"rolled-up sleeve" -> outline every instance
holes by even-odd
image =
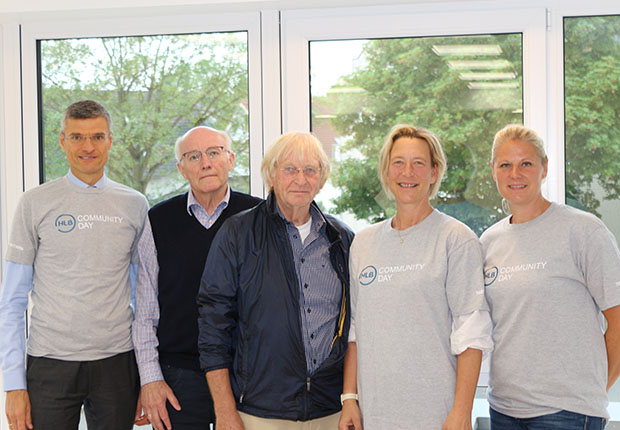
[[[492,322],[490,314],[487,310],[478,310],[468,314],[459,316],[454,319],[452,332],[450,337],[451,349],[452,354],[458,355],[469,348],[478,349],[482,351],[484,355],[488,354],[493,349],[492,330]]]

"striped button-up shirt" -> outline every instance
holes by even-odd
[[[310,232],[303,242],[297,227],[280,214],[285,221],[288,235],[294,257],[296,272],[299,283],[299,302],[302,326],[302,332],[308,373],[312,374],[323,362],[329,355],[339,315],[342,295],[342,287],[337,275],[330,262],[329,247],[329,241],[326,234],[326,223],[320,212],[315,208],[311,206],[311,212],[312,222]]]

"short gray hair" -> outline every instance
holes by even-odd
[[[102,117],[106,119],[110,132],[112,126],[112,122],[110,114],[104,106],[96,101],[92,100],[84,100],[75,102],[68,106],[64,112],[61,122],[61,132],[64,133],[68,119],[88,119]]]
[[[174,147],[175,157],[178,162],[180,162],[183,155],[181,151],[180,147],[183,142],[194,130],[202,128],[209,129],[216,133],[220,135],[224,140],[228,150],[232,150],[231,146],[232,142],[230,137],[226,132],[209,127],[205,126],[198,126],[192,128],[185,133],[176,140]]]

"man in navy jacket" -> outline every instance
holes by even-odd
[[[317,429],[336,429],[338,424],[344,355],[346,350],[349,324],[348,252],[353,235],[348,227],[331,216],[323,214],[313,200],[326,181],[329,173],[329,161],[319,141],[308,133],[289,133],[282,136],[267,150],[262,165],[262,174],[271,191],[268,199],[250,210],[230,218],[216,236],[205,267],[198,296],[199,314],[199,347],[201,367],[206,372],[214,403],[218,429],[269,428],[295,429],[313,419]]]
[[[140,264],[136,289],[136,310],[133,328],[133,337],[141,381],[141,397],[144,413],[155,430],[162,430],[171,426],[176,430],[208,429],[214,418],[212,402],[206,381],[199,364],[197,345],[198,330],[197,325],[198,312],[195,300],[206,258],[215,235],[227,218],[257,204],[260,199],[233,191],[228,187],[228,175],[233,166],[234,160],[230,139],[224,132],[201,126],[191,129],[177,140],[175,150],[178,170],[189,183],[190,191],[158,204],[149,211],[144,231],[139,243]]]

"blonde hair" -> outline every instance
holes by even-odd
[[[497,151],[500,145],[510,140],[516,139],[531,144],[535,149],[543,162],[547,160],[547,156],[545,151],[544,142],[540,136],[535,131],[520,124],[508,124],[496,133],[494,139],[492,147],[492,163],[494,163]]]
[[[434,198],[439,190],[442,178],[446,169],[446,158],[439,140],[437,136],[429,130],[419,127],[404,124],[400,124],[393,127],[386,138],[380,153],[379,166],[379,176],[383,189],[388,196],[394,197],[388,185],[388,172],[389,168],[391,151],[396,141],[401,137],[416,138],[424,140],[428,145],[431,158],[431,166],[437,168],[437,178],[434,184],[431,184],[429,191],[429,199]]]
[[[273,190],[273,183],[275,179],[275,170],[278,163],[292,155],[300,158],[307,156],[318,160],[320,169],[320,186],[322,187],[326,182],[330,172],[330,163],[321,143],[316,137],[309,133],[301,132],[290,132],[282,135],[272,143],[265,153],[261,166],[261,172],[264,182],[269,185],[270,191]]]

